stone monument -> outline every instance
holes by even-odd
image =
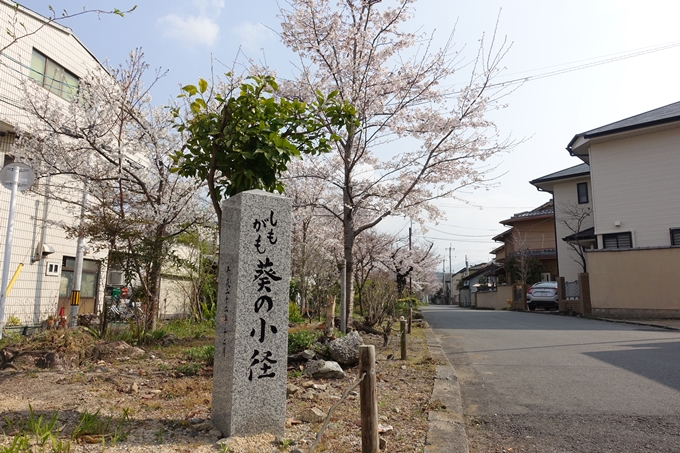
[[[284,197],[258,190],[252,190],[237,194],[222,203],[222,223],[221,228],[212,407],[211,417],[213,425],[226,436],[243,436],[266,433],[283,436],[285,427],[288,308],[290,272],[291,224],[291,200]]]

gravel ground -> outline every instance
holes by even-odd
[[[358,368],[346,369],[346,378],[337,380],[312,380],[295,369],[289,369],[288,383],[300,389],[288,397],[286,434],[282,440],[267,434],[255,437],[223,439],[210,423],[212,368],[204,367],[194,376],[184,376],[176,370],[186,363],[180,352],[188,348],[210,343],[213,339],[205,338],[196,341],[148,348],[139,357],[122,352],[92,360],[81,360],[79,366],[57,371],[43,371],[26,362],[15,369],[0,370],[0,446],[7,446],[20,437],[32,410],[34,422],[43,417],[43,426],[56,413],[57,419],[53,434],[62,444],[62,448],[47,441],[43,451],[68,451],[65,444],[70,441],[70,452],[204,452],[227,451],[235,453],[308,451],[322,425],[320,421],[302,422],[304,412],[314,408],[325,414],[358,377]],[[380,424],[385,432],[381,435],[389,452],[419,452],[424,450],[427,422],[436,363],[429,355],[422,329],[415,328],[409,339],[409,359],[405,361],[388,359],[398,341],[394,335],[388,348],[381,348],[382,338],[362,334],[365,344],[376,344],[377,366],[377,388]],[[315,452],[356,452],[361,450],[359,399],[355,391],[333,413]],[[78,422],[86,412],[101,420],[111,420],[107,436],[83,436],[77,441],[72,438]],[[34,451],[40,451],[32,434],[29,439]],[[110,437],[114,427],[118,427],[119,439]]]

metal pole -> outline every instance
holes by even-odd
[[[74,280],[70,300],[70,307],[68,323],[69,327],[76,327],[79,308],[82,277],[82,272],[85,246],[84,245],[84,237],[80,234],[77,241],[77,246],[74,269]],[[87,187],[84,185],[83,189],[81,209],[80,219],[81,227],[85,216],[88,199]]]
[[[4,326],[4,316],[7,287],[9,275],[9,271],[11,256],[11,251],[14,223],[14,218],[19,178],[21,171],[18,167],[14,171],[10,199],[5,245],[0,293],[0,338],[2,338],[2,329]]]

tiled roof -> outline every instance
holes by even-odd
[[[588,175],[590,172],[589,165],[585,163],[553,173],[544,176],[530,181],[530,184],[534,185],[539,184],[545,182],[563,179],[566,179],[578,176]]]
[[[671,104],[652,110],[603,126],[576,135],[570,142],[567,148],[570,149],[578,137],[589,138],[646,127],[678,121],[680,121],[680,102],[676,102]]]
[[[510,220],[517,219],[547,215],[554,215],[554,206],[552,200],[538,207],[533,210],[515,214],[512,216]]]

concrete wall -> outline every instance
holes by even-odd
[[[588,256],[592,310],[593,315],[617,317],[669,317],[680,318],[680,280],[677,276],[678,263],[680,262],[680,248],[671,248],[636,250],[600,250],[588,252]]]
[[[511,306],[507,302],[507,300],[512,300],[512,285],[497,285],[497,291],[492,291],[478,292],[474,293],[473,297],[476,297],[477,303],[477,308],[494,309],[499,309],[508,308]]]
[[[599,235],[610,233],[631,232],[634,247],[657,247],[670,246],[669,228],[680,228],[680,210],[676,208],[680,203],[680,158],[680,128],[655,132],[621,139],[592,144],[590,148],[590,161],[595,217],[595,232]],[[620,222],[620,226],[615,226],[615,222]]]

